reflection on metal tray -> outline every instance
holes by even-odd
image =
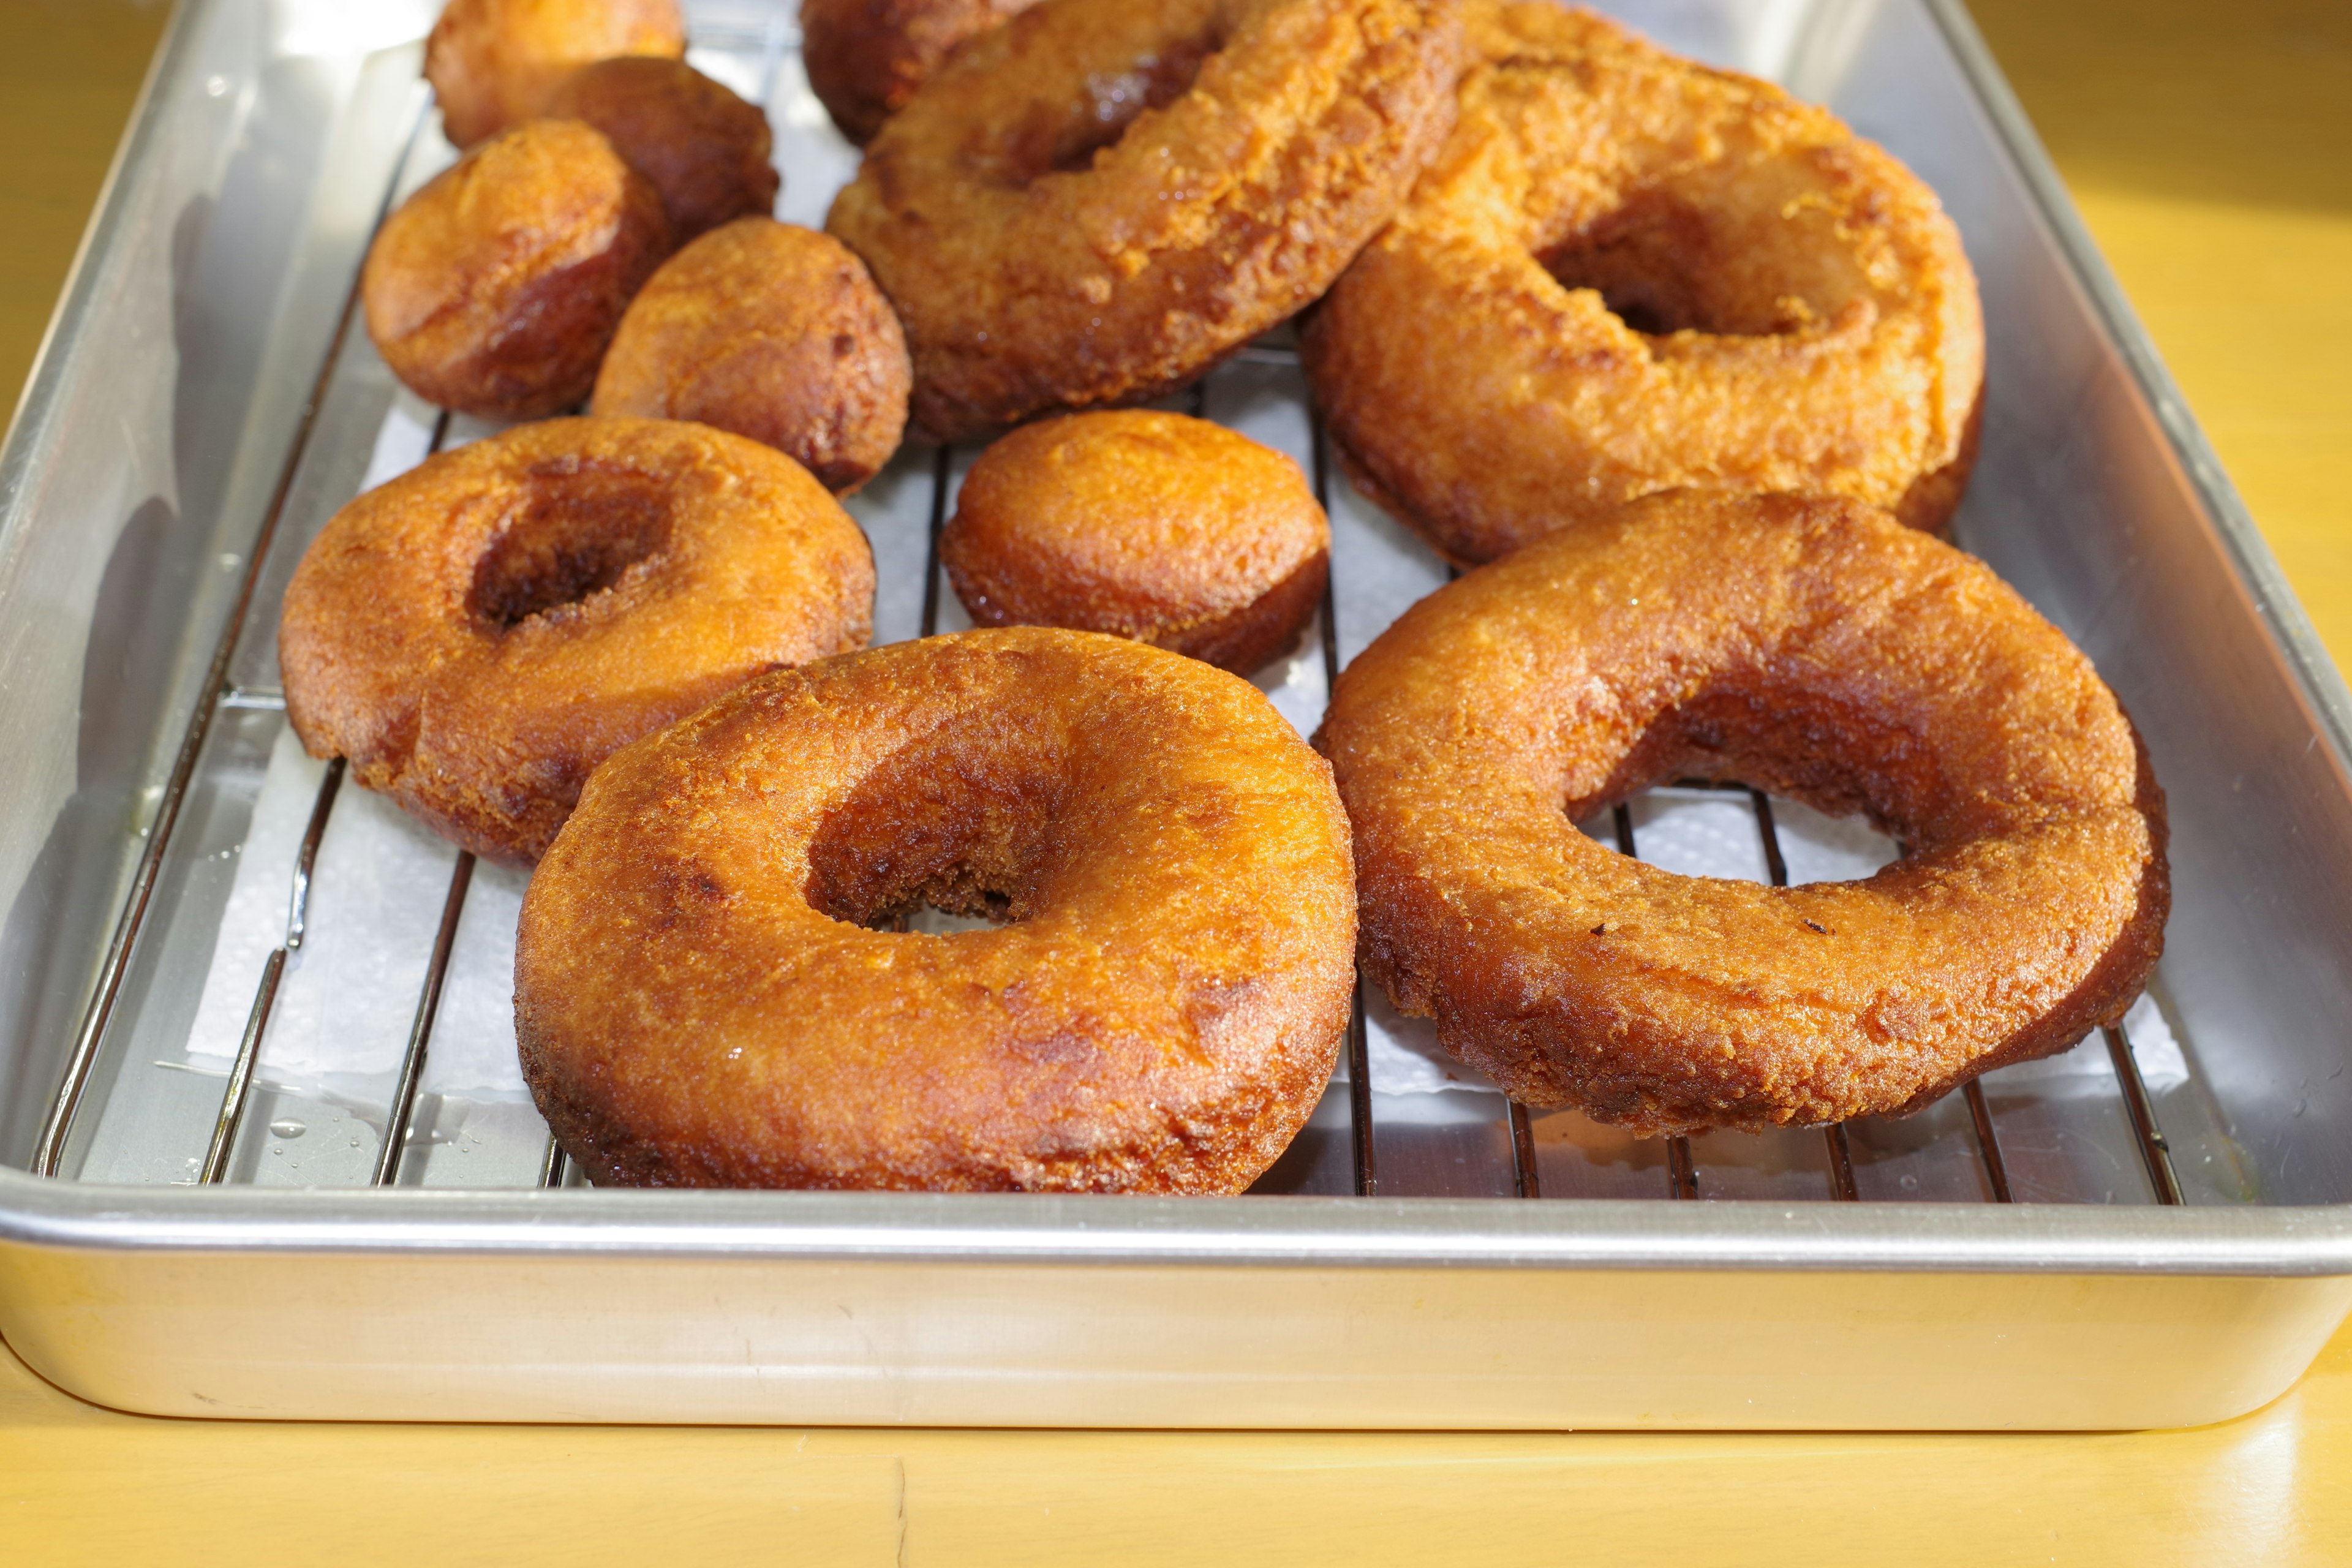
[[[26,700],[0,685],[1,786],[61,808],[0,841],[0,891],[16,890],[0,987],[0,1153],[62,1184],[0,1173],[0,1329],[68,1387],[142,1408],[276,1414],[1371,1425],[2121,1425],[2212,1418],[2274,1392],[2352,1302],[2341,1036],[2352,847],[2339,689],[2070,218],[1963,18],[1937,5],[1662,1],[1615,7],[1667,46],[1777,77],[1891,145],[1944,194],[1984,279],[1993,384],[1985,459],[1956,531],[2088,648],[2139,721],[2172,799],[2179,900],[2157,984],[2124,1023],[2063,1058],[2003,1069],[1909,1120],[1643,1142],[1571,1113],[1517,1107],[1369,992],[1324,1104],[1250,1199],[1214,1202],[574,1193],[516,1071],[509,996],[520,877],[456,852],[292,742],[274,668],[276,605],[300,551],[341,500],[489,427],[423,406],[396,387],[352,318],[354,265],[383,211],[451,160],[414,75],[423,8],[353,22],[323,0],[269,8],[221,0],[187,8],[6,458],[0,606],[68,605],[44,637],[83,645],[78,781],[62,795],[42,761],[76,747],[57,671]],[[1167,405],[1219,420],[1298,458],[1333,516],[1332,590],[1298,649],[1257,678],[1286,719],[1311,731],[1338,669],[1446,571],[1328,465],[1287,333],[1275,333]],[[1689,783],[1630,801],[1585,830],[1681,872],[1785,882],[1864,876],[1895,851],[1867,830],[1738,788]],[[770,108],[788,219],[814,224],[856,162],[805,89],[788,4],[692,5],[695,64]],[[876,546],[877,642],[966,625],[934,549],[971,449],[909,449],[850,505]],[[293,1331],[205,1260],[225,1247],[290,1289],[335,1292],[337,1326]],[[126,395],[140,308],[173,310],[177,379]],[[533,1295],[529,1281],[620,1279],[641,1287],[593,1330]],[[127,420],[150,504],[100,480],[103,413]],[[78,1319],[63,1298],[116,1289],[155,1300],[162,1317]],[[1828,1349],[1847,1370],[1808,1380],[1796,1370]],[[1516,1325],[1532,1311],[1562,1331],[1537,1346]]]

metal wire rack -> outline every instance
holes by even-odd
[[[236,685],[229,676],[240,645],[257,635],[249,621],[300,469],[352,338],[359,296],[355,275],[302,410],[268,508],[258,521],[238,594],[172,766],[34,1155],[31,1168],[46,1176],[58,1173],[140,945],[149,934],[157,888],[217,720],[236,710],[284,710],[281,691]],[[344,764],[335,760],[319,784],[294,864],[282,941],[266,960],[194,1181],[213,1184],[229,1178],[281,983],[303,950],[319,851],[343,789]],[[374,1187],[394,1184],[418,1136],[416,1101],[476,863],[471,853],[457,854],[368,1179]],[[1343,1054],[1344,1083],[1335,1082],[1318,1123],[1339,1122],[1342,1156],[1284,1190],[1383,1194],[1380,1100],[1369,1047],[1365,993],[1360,982]],[[2103,1030],[2106,1051],[2155,1202],[2179,1205],[2184,1195],[2129,1039],[2120,1025]],[[929,457],[927,555],[921,590],[920,635],[938,631],[943,608],[938,548],[957,471],[957,451],[940,447]],[[1538,1124],[1549,1117],[1506,1101],[1496,1121],[1508,1175],[1501,1190],[1522,1200],[1545,1197]],[[798,41],[764,9],[730,34],[719,16],[716,39],[757,62],[757,78],[772,91]],[[2010,1170],[1982,1084],[1972,1080],[1963,1090],[1987,1195],[1999,1204],[2013,1201]],[[1743,785],[1689,780],[1677,785],[1744,800],[1751,810],[1770,882],[1787,886],[1790,871],[1770,798]],[[1691,1139],[1667,1139],[1658,1197],[1687,1201],[1710,1195]],[[1861,1202],[1852,1136],[1843,1123],[1821,1131],[1829,1200]],[[1326,692],[1342,665],[1337,599],[1348,565],[1337,551],[1316,634]],[[1326,441],[1308,408],[1313,489],[1328,511],[1336,500]],[[1270,342],[1247,347],[1229,363],[1297,374],[1295,350]],[[430,118],[421,111],[375,216],[378,225],[390,211]],[[555,1188],[576,1179],[551,1138],[537,1163],[538,1185]],[[1637,855],[1634,814],[1622,803],[1609,816],[1617,849]],[[1198,416],[1209,408],[1206,380],[1181,395],[1181,405]],[[427,450],[439,451],[450,435],[451,416],[440,413]],[[698,17],[700,39],[713,38],[709,18]],[[1285,1162],[1313,1158],[1302,1148]]]

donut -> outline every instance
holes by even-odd
[[[914,364],[913,422],[935,439],[963,439],[1051,409],[1144,402],[1186,383],[1319,295],[1390,215],[1451,121],[1460,33],[1454,0],[1047,0],[961,47],[873,141],[856,180],[837,195],[826,226],[865,258],[905,324]]]
[[[402,204],[378,230],[362,268],[362,292],[368,334],[394,374],[419,396],[446,408],[489,418],[532,419],[578,405],[593,389],[598,365],[632,296],[669,251],[669,229],[656,188],[622,161],[601,134],[583,122],[552,120],[530,121],[478,146]]]
[[[910,370],[899,322],[855,254],[827,235],[762,217],[746,217],[704,235],[665,263],[630,305],[596,380],[593,411],[694,420],[759,440],[798,460],[837,495],[861,488],[897,451],[906,424]]]
[[[549,102],[566,78],[585,65],[614,56],[639,55],[677,58],[685,52],[685,32],[676,0],[449,0],[427,37],[424,69],[442,112],[445,135],[461,149],[545,112]]]
[[[1394,223],[1349,268],[1308,323],[1301,343],[1315,393],[1350,477],[1457,565],[1489,561],[1554,528],[1584,525],[1635,497],[1674,488],[1832,494],[1890,509],[1914,526],[1940,531],[1957,504],[1974,454],[1984,374],[1978,290],[1956,229],[1927,184],[1833,117],[1758,80],[1676,59],[1589,14],[1528,3],[1482,5],[1472,13],[1473,56],[1453,134]]]
[[[801,9],[802,53],[811,87],[845,137],[863,147],[960,43],[997,26],[1037,0],[804,0]]]
[[[1556,532],[1442,589],[1411,609],[1342,672],[1320,737],[1355,829],[1364,967],[1406,1014],[1434,1016],[1443,1046],[1530,1106],[1570,1106],[1645,1135],[1909,1113],[1982,1071],[2063,1050],[2129,1006],[2158,956],[2169,901],[2165,804],[2132,726],[2086,658],[1980,563],[1880,510],[1841,498],[1743,497],[1685,490],[1632,502],[1617,517]],[[1572,824],[1654,782],[1685,775],[1743,782],[1836,815],[1863,814],[1909,852],[1866,880],[1785,887],[1676,875],[1618,854]]]
[[[1290,458],[1213,423],[1171,414],[1131,409],[1066,416],[1021,427],[989,447],[969,470],[940,542],[940,558],[959,597],[979,625],[1052,625],[1134,638],[1247,675],[1291,646],[1319,602],[1328,568],[1329,528],[1304,476]]]
[[[875,574],[864,534],[803,469],[760,444],[688,423],[576,417],[528,425],[439,456],[341,508],[307,550],[287,590],[278,642],[289,717],[310,755],[347,758],[351,775],[468,850],[502,862],[529,865],[545,850],[593,768],[616,749],[690,712],[756,674],[862,646],[868,635]]]
[[[1346,823],[1324,764],[1248,682],[1161,649],[1094,634],[1021,626],[894,644],[762,678],[617,754],[596,773],[528,888],[516,951],[516,1020],[523,1073],[558,1142],[598,1184],[1171,1193],[1238,1193],[1265,1171],[1308,1118],[1334,1066],[1352,999],[1353,892]],[[926,903],[1000,922],[948,935],[887,929],[890,916]]]
[[[652,182],[661,197],[675,239],[681,244],[734,218],[772,214],[781,180],[771,163],[772,133],[763,110],[678,59],[623,55],[590,65],[568,77],[551,98],[547,115],[586,121],[606,136],[623,160]]]

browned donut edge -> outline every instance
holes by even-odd
[[[1889,510],[1906,525],[1941,538],[1948,538],[1952,520],[1959,507],[1980,451],[1987,395],[1985,383],[1980,381],[1963,426],[1958,447],[1950,462],[1916,479]]]
[[[2116,1024],[2139,998],[2163,951],[2165,928],[2171,908],[2168,816],[2165,796],[2153,773],[2144,738],[2135,723],[2131,728],[2137,766],[2134,804],[2148,826],[2154,851],[2142,874],[2134,916],[2081,984],[2035,1026],[2020,1032],[1942,1081],[1926,1088],[1886,1115],[1911,1116],[1965,1083],[2000,1068],[2059,1054],[2080,1043],[2093,1029]]]
[[[1981,383],[1964,426],[1958,448],[1951,462],[1917,479],[1890,510],[1906,526],[1946,540],[1980,452],[1987,395]],[[1449,565],[1466,573],[1490,559],[1454,549],[1439,522],[1418,512],[1382,483],[1367,461],[1351,447],[1339,430],[1327,428],[1326,435],[1346,481],[1361,496],[1407,529]]]
[[[1319,605],[1328,577],[1329,553],[1328,545],[1318,550],[1254,600],[1223,615],[1160,630],[1140,640],[1246,677],[1291,647]],[[977,587],[961,559],[950,555],[942,561],[955,592],[976,626],[999,626],[1038,623],[1019,621]],[[1074,626],[1068,629],[1100,630],[1097,627]]]
[[[1243,1194],[1277,1163],[1314,1115],[1330,1075],[1328,1071],[1290,1084],[1272,1086],[1252,1130],[1223,1151],[1223,1157],[1179,1173],[1139,1168],[1125,1170],[1116,1186],[1043,1188],[945,1186],[925,1175],[870,1185],[829,1188],[818,1184],[803,1184],[796,1190],[934,1191],[1078,1191],[1132,1196],[1213,1196]],[[596,1187],[726,1188],[734,1185],[718,1165],[641,1138],[624,1120],[562,1094],[545,1072],[526,1070],[534,1103],[554,1141]],[[1347,1028],[1344,1015],[1332,1033],[1336,1049]]]

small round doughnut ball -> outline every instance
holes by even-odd
[[[856,180],[837,195],[826,226],[866,260],[906,328],[915,368],[912,423],[936,440],[963,440],[1051,410],[1141,404],[1183,384],[1318,298],[1391,215],[1453,121],[1461,29],[1454,0],[1046,0],[960,48],[873,141]]]
[[[739,220],[702,237],[663,265],[631,305],[596,382],[593,411],[693,420],[757,439],[797,459],[837,495],[854,491],[890,459],[906,425],[910,371],[901,327],[860,260],[838,241],[814,231],[756,216]]]
[[[866,144],[960,43],[998,26],[1038,0],[803,0],[801,14],[803,57],[812,88],[845,136],[858,146]]]
[[[959,596],[977,623],[1055,626],[1102,632],[1154,644],[1246,676],[1290,646],[1319,602],[1328,568],[1329,528],[1304,475],[1290,458],[1213,423],[1172,414],[1138,410],[1068,416],[1022,427],[992,445],[969,470],[940,542],[940,557]]]
[[[613,752],[761,673],[862,646],[868,637],[875,573],[863,532],[801,468],[755,442],[694,425],[635,419],[562,419],[527,425],[436,458],[343,507],[308,549],[288,589],[278,638],[289,719],[311,755],[347,757],[352,777],[477,855],[521,865],[538,859],[573,805],[587,777]]]
[[[781,180],[770,161],[772,134],[762,110],[680,60],[625,55],[595,63],[570,76],[552,96],[547,115],[585,121],[604,134],[624,161],[647,177],[660,193],[676,240],[681,244],[738,216],[771,215]]]
[[[386,220],[371,247],[362,275],[362,301],[369,335],[395,375],[420,396],[445,408],[491,418],[523,419],[551,415],[583,401],[631,298],[669,252],[670,236],[659,196],[650,183],[622,161],[601,133],[578,121],[535,120],[478,146],[410,197]]]
[[[1981,1072],[2064,1050],[2129,1007],[2160,954],[2170,895],[2166,805],[2132,725],[2087,658],[1980,562],[1857,501],[1685,490],[1643,499],[1611,518],[1551,533],[1422,599],[1340,675],[1320,735],[1355,829],[1366,972],[1406,1014],[1435,1017],[1441,1045],[1529,1106],[1569,1106],[1648,1136],[1912,1112]],[[1620,854],[1574,824],[1654,783],[1687,775],[1741,782],[1840,816],[1864,815],[1909,852],[1866,879],[1789,886],[1680,875]]]
[[[898,643],[757,679],[598,769],[528,889],[517,937],[516,1016],[521,1069],[557,1140],[600,1185],[1195,1194],[1243,1192],[1275,1162],[1321,1099],[1347,1026],[1352,986],[1353,891],[1347,828],[1327,767],[1249,682],[1162,650],[1093,634],[1021,626]],[[994,928],[940,934],[888,929],[922,904],[994,918]]]
[[[583,66],[610,57],[639,54],[677,59],[685,53],[685,30],[676,0],[449,0],[427,37],[425,72],[441,109],[446,134],[453,144],[463,148],[543,113],[561,83]]]
[[[1834,117],[1760,80],[1678,59],[1591,14],[1541,2],[1475,7],[1473,53],[1453,134],[1394,221],[1336,284],[1302,332],[1301,348],[1338,452],[1358,484],[1457,564],[1490,561],[1549,531],[1603,518],[1636,497],[1681,488],[1843,495],[1940,531],[1957,504],[1975,455],[1985,368],[1978,287],[1956,227],[1925,182]]]

